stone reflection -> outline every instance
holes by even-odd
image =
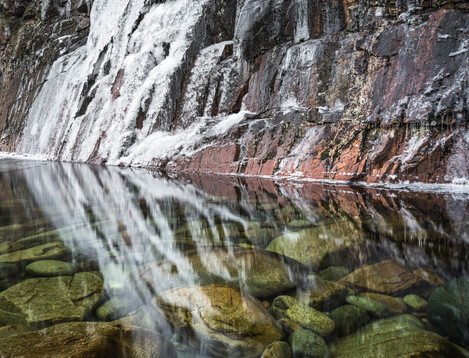
[[[264,181],[251,178],[186,176],[174,180],[149,171],[52,163],[0,161],[0,355],[58,354],[67,348],[78,357],[103,356],[184,356],[232,357],[343,356],[372,357],[382,354],[391,357],[442,355],[454,357],[468,356],[469,330],[467,237],[468,195],[380,190],[372,188]],[[91,343],[87,349],[84,345],[87,334]],[[104,341],[101,352],[94,343]]]

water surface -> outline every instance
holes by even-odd
[[[299,348],[295,336],[299,328],[313,334],[307,341],[318,339],[318,355],[405,356],[397,347],[404,347],[414,353],[430,351],[465,356],[460,347],[469,345],[469,305],[465,296],[468,292],[469,193],[435,193],[307,183],[277,182],[252,178],[208,176],[183,176],[173,179],[146,170],[28,161],[0,158],[0,324],[0,353],[4,355],[27,355],[19,343],[22,335],[31,341],[35,331],[49,327],[48,336],[72,336],[84,327],[70,322],[90,322],[85,334],[102,340],[111,339],[116,356],[144,356],[153,349],[165,351],[169,357],[175,345],[179,356],[259,356],[270,342],[288,340],[291,347]],[[104,320],[128,333],[115,338],[102,338],[96,325]],[[152,348],[156,331],[172,342]],[[394,335],[395,347],[376,338],[380,333]],[[46,347],[47,342],[32,349],[60,353],[61,347]],[[109,356],[109,352],[87,352],[83,349],[82,356]],[[434,342],[434,347],[423,346],[428,339]],[[443,301],[450,302],[450,309],[444,307]]]

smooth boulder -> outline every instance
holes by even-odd
[[[321,226],[290,233],[275,238],[268,246],[266,250],[272,251],[294,259],[308,266],[315,268],[319,267],[322,261],[328,254],[332,254],[355,245],[357,245],[363,241],[363,234],[351,223],[336,223],[334,224]]]
[[[289,336],[288,341],[291,347],[292,353],[293,358],[326,358],[328,354],[328,350],[327,345],[323,338],[317,334],[311,331],[306,329],[302,329],[294,332]]]
[[[354,332],[361,327],[370,322],[371,318],[367,311],[363,309],[353,305],[344,305],[337,308],[330,312],[330,317],[334,320],[336,327],[335,333],[336,332],[338,336],[345,336]]]
[[[62,357],[85,358],[95,357],[132,358],[143,358],[147,357],[158,358],[176,358],[177,354],[173,344],[155,332],[134,327],[118,327],[107,323],[97,322],[74,322],[61,324],[42,330],[19,334],[0,340],[0,357],[28,357],[32,358],[49,357]]]
[[[11,263],[30,262],[40,260],[54,260],[63,258],[68,255],[68,251],[62,242],[52,242],[44,244],[40,245],[30,248],[23,250],[13,252],[0,255],[0,263]]]
[[[206,250],[196,250],[186,253],[178,262],[166,260],[157,263],[147,264],[141,268],[131,281],[133,286],[143,283],[154,291],[159,292],[178,287],[187,287],[195,285],[224,284],[235,286],[248,293],[258,298],[268,297],[292,288],[296,286],[303,270],[302,265],[294,261],[266,251],[249,248],[234,248],[230,250],[222,249]]]
[[[83,321],[100,300],[103,292],[103,281],[96,273],[84,272],[71,276],[28,279],[19,283],[0,293],[0,321],[6,324],[25,324],[31,326],[47,326],[65,322],[78,321]]]
[[[278,341],[270,344],[264,351],[261,357],[262,358],[291,358],[292,356],[290,345],[286,342],[282,341]]]
[[[297,297],[301,302],[305,302],[312,307],[321,311],[329,311],[339,306],[345,302],[346,297],[353,294],[353,291],[349,288],[341,284],[334,281],[327,281],[323,280],[317,276],[310,275],[303,286],[301,290],[297,292]]]
[[[262,304],[257,299],[233,286],[223,285],[209,285],[200,287],[182,288],[176,288],[162,293],[154,298],[153,303],[156,308],[179,333],[184,336],[191,345],[197,348],[202,344],[213,355],[219,357],[241,357],[252,358],[260,356],[267,346],[273,342],[281,340],[285,337],[280,327]]]
[[[402,296],[411,293],[423,292],[426,293],[433,287],[433,285],[408,271],[404,268],[389,260],[386,260],[376,264],[364,266],[356,270],[339,280],[338,282],[351,287],[360,292],[373,292],[393,296]]]
[[[432,332],[423,330],[423,324],[415,317],[408,315],[400,315],[374,322],[360,329],[353,334],[343,337],[331,345],[330,349],[334,358],[374,358],[378,357],[395,358],[404,358],[413,357],[417,358],[432,357],[443,357],[460,358],[467,357],[467,352],[453,344],[448,340]]]
[[[469,276],[465,276],[453,280],[444,285],[437,288],[429,297],[426,311],[429,319],[446,335],[454,342],[463,346],[469,345],[469,305],[468,301],[469,293]]]
[[[322,336],[326,336],[333,332],[335,327],[335,324],[333,320],[323,313],[318,311],[313,308],[308,306],[289,296],[278,296],[273,302],[271,308],[272,311],[277,318],[287,318],[295,322],[301,326],[314,332]]]
[[[34,277],[45,277],[68,276],[73,275],[74,271],[73,265],[67,262],[60,261],[56,260],[40,260],[31,263],[25,267],[25,271],[27,275]]]

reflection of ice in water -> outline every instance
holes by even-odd
[[[215,217],[243,224],[244,220],[225,207],[207,202],[210,197],[190,185],[178,185],[168,181],[156,179],[147,171],[123,170],[115,168],[99,169],[87,166],[78,166],[63,164],[51,164],[46,168],[33,169],[25,172],[26,179],[34,196],[35,200],[57,228],[70,227],[71,230],[59,231],[62,240],[74,248],[74,257],[84,255],[97,258],[100,266],[104,269],[105,280],[109,286],[115,289],[124,273],[141,264],[159,260],[163,258],[176,265],[180,274],[179,280],[187,285],[194,284],[190,266],[186,259],[176,246],[176,240],[173,228],[179,214],[187,220],[205,218],[209,227],[215,225]],[[218,231],[212,230],[213,241],[201,235],[201,227],[192,224],[190,230],[193,242],[201,247],[209,246],[214,242],[221,242]],[[72,213],[71,215],[57,216],[57,212]],[[173,206],[177,202],[181,209],[181,213]]]

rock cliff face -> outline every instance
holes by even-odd
[[[469,179],[469,86],[469,2],[461,0],[195,0],[188,5],[183,1],[106,1],[7,1],[0,3],[0,149],[44,156],[53,159],[100,163],[157,167],[169,170],[256,175],[271,175],[374,182],[379,181],[460,182]]]

